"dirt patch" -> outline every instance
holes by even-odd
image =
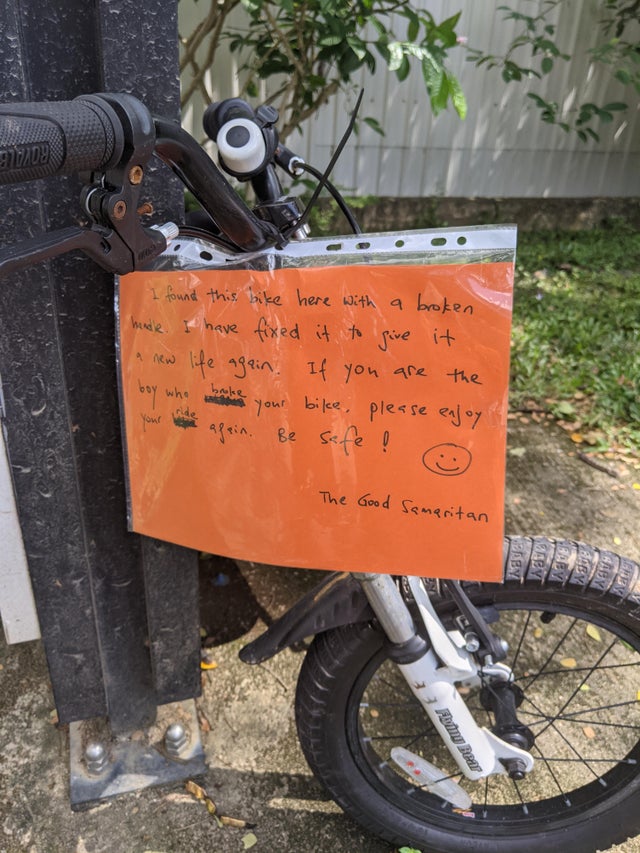
[[[369,836],[341,814],[309,773],[295,737],[293,699],[302,650],[288,651],[258,668],[248,668],[236,658],[240,646],[320,579],[317,573],[243,566],[241,576],[225,564],[209,567],[207,577],[209,654],[218,667],[203,674],[203,697],[197,704],[210,768],[202,782],[221,813],[249,822],[245,828],[219,827],[205,807],[180,786],[125,795],[87,812],[71,813],[68,798],[68,748],[66,728],[57,728],[43,651],[38,643],[10,647],[0,644],[0,853],[146,853],[234,853],[252,848],[257,853],[390,853],[392,847]],[[507,532],[578,538],[640,560],[640,491],[632,487],[639,473],[630,470],[615,479],[580,460],[570,439],[554,425],[510,423],[506,523]],[[640,853],[640,839],[613,849],[620,853]],[[227,596],[217,614],[215,590]],[[234,609],[245,607],[244,615],[231,619]]]
[[[628,466],[607,464],[618,476],[612,476],[582,460],[577,447],[563,431],[549,421],[523,423],[517,419],[508,424],[507,491],[505,503],[505,524],[507,533],[523,535],[542,535],[558,538],[578,539],[640,561],[640,489],[634,487],[640,485],[640,472]]]

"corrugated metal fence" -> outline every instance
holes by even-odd
[[[558,62],[552,73],[540,81],[504,84],[498,70],[484,71],[465,61],[461,50],[454,67],[470,104],[467,119],[461,122],[451,109],[435,118],[430,111],[419,67],[401,84],[381,66],[373,77],[364,73],[355,81],[353,96],[340,95],[305,125],[302,138],[295,133],[289,140],[290,146],[319,168],[327,163],[343,131],[360,84],[366,89],[361,115],[375,117],[386,130],[383,138],[364,125],[347,147],[333,174],[334,182],[352,194],[384,196],[507,197],[627,197],[640,195],[640,106],[630,87],[624,88],[602,66],[590,65],[585,50],[597,44],[602,4],[596,0],[565,0],[555,11],[560,48],[575,58],[569,63]],[[498,10],[505,0],[432,0],[427,6],[438,21],[462,8],[458,32],[467,36],[471,44],[487,52],[501,53],[515,35],[517,25]],[[525,94],[530,90],[550,100],[562,98],[565,106],[586,101],[601,103],[627,101],[631,109],[600,129],[600,140],[583,143],[575,136],[541,122],[538,110]],[[210,76],[217,99],[238,94],[237,58],[227,53],[218,58]],[[195,0],[181,0],[181,32],[190,32],[202,13]],[[185,109],[184,126],[200,135],[201,103]],[[533,0],[515,0],[527,13],[536,6]]]

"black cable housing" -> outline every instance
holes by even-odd
[[[353,213],[344,198],[330,180],[319,170],[309,164],[303,162],[297,163],[297,168],[302,169],[312,175],[331,195],[338,205],[349,224],[355,234],[361,234],[362,230]]]

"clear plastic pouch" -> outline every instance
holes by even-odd
[[[152,271],[123,276],[118,288],[119,354],[131,530],[236,559],[309,568],[383,572],[476,579],[499,579],[501,570],[509,345],[516,233],[514,227],[481,227],[311,240],[237,259],[195,238],[178,238]]]

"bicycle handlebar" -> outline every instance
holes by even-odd
[[[271,127],[278,113],[261,108],[256,113],[257,124],[269,141],[260,167],[238,177],[252,180],[260,203],[255,213],[243,202],[208,155],[177,123],[152,117],[146,106],[131,94],[101,93],[80,96],[72,101],[14,104],[0,104],[0,185],[66,174],[88,173],[81,198],[85,211],[94,223],[90,226],[55,232],[0,251],[0,273],[74,249],[82,249],[108,270],[122,274],[138,267],[165,249],[166,240],[158,231],[143,226],[138,215],[140,185],[148,161],[154,152],[192,191],[211,220],[211,233],[232,251],[255,251],[287,241],[301,213],[292,200],[284,198],[271,161],[277,146],[277,132]]]
[[[112,106],[101,96],[89,95],[70,101],[40,103],[0,104],[0,184],[20,182],[49,176],[105,169],[117,163],[122,156],[124,144],[122,124]]]

